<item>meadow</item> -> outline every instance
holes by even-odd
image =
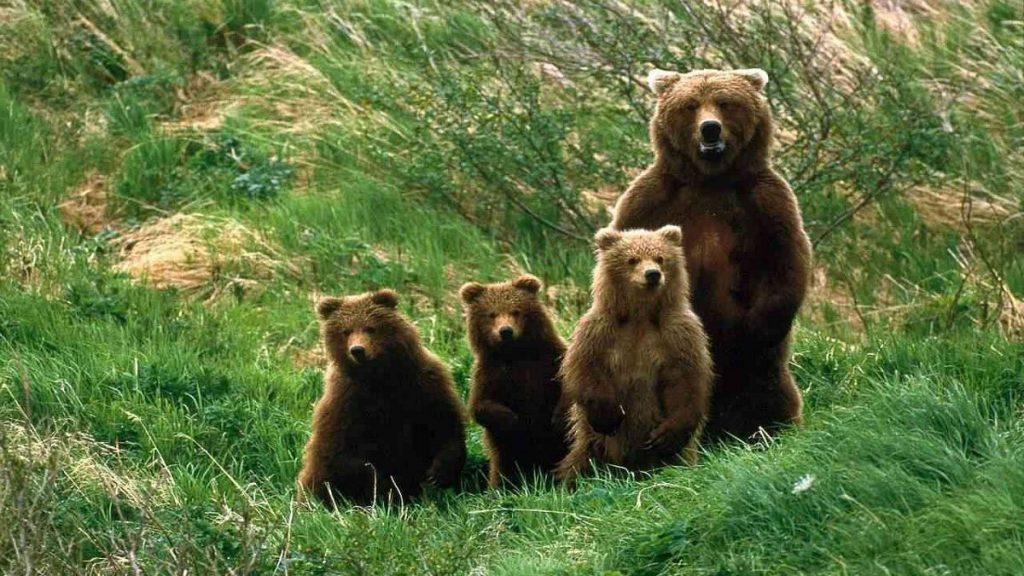
[[[3,574],[539,574],[629,576],[679,574],[1024,575],[1024,7],[1015,0],[826,1],[468,0],[6,0],[0,6],[0,568]],[[805,424],[761,446],[723,445],[706,449],[698,466],[627,477],[599,472],[571,491],[537,482],[519,490],[487,491],[479,426],[469,427],[469,462],[459,491],[431,492],[408,506],[330,510],[295,502],[295,479],[324,368],[312,298],[393,286],[428,346],[448,363],[464,397],[471,363],[457,290],[467,280],[498,281],[526,271],[541,277],[563,336],[588,306],[593,232],[606,223],[616,197],[651,158],[646,125],[654,103],[643,82],[650,67],[680,70],[758,66],[772,78],[766,90],[777,124],[776,165],[796,191],[815,250],[814,284],[794,331],[793,371],[805,398]]]

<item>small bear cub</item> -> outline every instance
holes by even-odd
[[[464,416],[448,367],[422,345],[416,327],[396,310],[399,301],[394,291],[387,289],[355,296],[322,298],[315,305],[328,362],[323,394],[315,406],[311,437],[305,448],[304,463],[297,483],[332,508],[341,497],[355,504],[402,501],[420,493],[425,483],[447,488],[457,482],[466,458]]]
[[[514,486],[537,473],[550,474],[567,452],[567,405],[563,400],[561,381],[558,372],[565,345],[538,295],[543,284],[534,276],[524,275],[511,281],[493,284],[467,283],[459,291],[465,306],[468,338],[475,357],[469,404],[473,418],[484,428],[484,442],[490,458],[489,485],[496,488],[504,481]]]
[[[576,328],[562,366],[563,382],[573,403],[571,411],[573,443],[569,454],[559,467],[557,476],[570,484],[593,460],[637,471],[679,461],[681,455],[691,464],[695,462],[697,443],[708,412],[712,371],[707,339],[698,317],[690,310],[688,281],[683,254],[681,228],[669,225],[655,231],[602,229],[595,235],[597,258],[592,289],[593,303]]]

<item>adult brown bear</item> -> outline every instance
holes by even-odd
[[[709,336],[717,376],[705,435],[710,438],[733,436],[748,439],[762,429],[770,431],[785,423],[800,423],[802,399],[788,368],[790,330],[807,291],[811,261],[811,250],[796,199],[786,181],[772,169],[769,153],[773,129],[772,117],[762,91],[768,79],[764,70],[753,69],[729,71],[699,70],[685,74],[656,70],[649,75],[649,84],[659,100],[649,127],[655,162],[633,182],[617,203],[612,227],[622,230],[636,228],[656,229],[669,223],[681,226],[684,236],[684,251],[692,288],[692,303]]]

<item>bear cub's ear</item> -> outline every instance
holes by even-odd
[[[476,282],[471,282],[463,285],[460,290],[460,297],[465,304],[470,304],[482,295],[486,289],[484,285]]]
[[[316,302],[314,306],[316,313],[320,319],[325,319],[338,310],[342,305],[344,300],[342,298],[334,297],[321,297]]]
[[[768,74],[763,69],[755,68],[747,69],[734,70],[733,72],[748,81],[757,91],[763,91],[769,80]]]
[[[516,288],[532,294],[536,294],[540,291],[542,284],[538,278],[532,275],[526,274],[513,281],[512,285]]]
[[[677,81],[682,76],[677,72],[668,71],[655,68],[650,71],[647,78],[649,88],[656,95],[661,95]]]
[[[396,308],[398,304],[398,295],[394,290],[386,288],[375,292],[369,297],[372,303],[389,308]]]
[[[600,250],[607,250],[616,244],[621,238],[621,232],[609,227],[605,227],[598,231],[595,236],[595,245]]]
[[[660,235],[673,245],[680,246],[682,245],[682,232],[680,227],[676,225],[667,225],[660,228],[657,232]]]

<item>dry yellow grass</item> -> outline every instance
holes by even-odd
[[[968,217],[973,225],[989,225],[998,223],[1022,214],[1018,204],[1011,199],[992,194],[987,194],[975,187],[968,187],[966,194],[963,188],[954,186],[938,187],[923,185],[908,191],[907,197],[914,206],[921,220],[927,225],[933,227],[962,228]]]
[[[188,214],[176,214],[144,225],[118,238],[114,242],[119,251],[120,260],[114,268],[154,287],[175,287],[186,293],[205,296],[210,301],[229,289],[247,291],[259,288],[261,284],[281,274],[297,276],[300,268],[295,264],[285,261],[276,247],[236,220]]]
[[[116,228],[116,219],[108,213],[107,190],[107,178],[94,171],[88,174],[83,181],[58,207],[64,222],[74,227],[84,234],[94,235],[106,229]]]
[[[40,465],[54,466],[54,472],[65,475],[78,489],[98,488],[134,507],[151,506],[155,503],[168,501],[171,497],[165,487],[170,485],[165,482],[148,482],[122,470],[116,470],[106,463],[118,460],[118,448],[97,442],[88,435],[80,432],[59,435],[42,435],[36,429],[14,422],[0,423],[0,436],[4,437],[4,456]]]

